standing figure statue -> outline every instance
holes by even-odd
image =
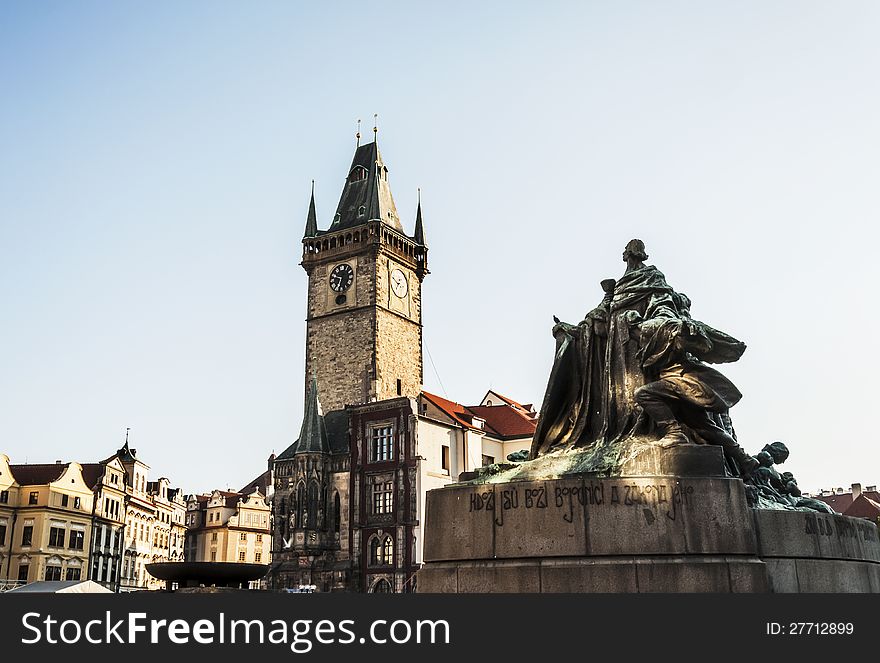
[[[604,299],[576,326],[557,321],[552,331],[557,343],[556,354],[531,451],[532,458],[563,449],[582,448],[590,452],[591,470],[609,471],[626,447],[636,442],[655,444],[667,448],[683,444],[714,444],[722,446],[732,475],[748,474],[758,464],[738,445],[727,411],[741,399],[741,393],[724,375],[705,364],[737,361],[745,350],[745,344],[691,317],[689,298],[673,290],[657,268],[643,263],[648,257],[643,241],[634,238],[626,245],[622,256],[627,268],[619,280],[603,280]]]

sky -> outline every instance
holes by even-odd
[[[329,227],[354,149],[357,118],[369,139],[374,113],[392,190],[406,230],[412,233],[419,187],[432,271],[423,287],[425,389],[473,405],[490,387],[523,402],[541,403],[553,356],[552,315],[576,323],[601,300],[600,280],[623,274],[622,248],[630,238],[642,238],[653,263],[693,302],[693,316],[748,343],[742,360],[721,367],[745,395],[730,412],[741,443],[751,454],[777,439],[792,449],[787,464],[804,490],[880,484],[880,451],[872,392],[880,367],[872,349],[880,322],[876,295],[880,162],[880,4],[871,1],[613,2],[151,2],[10,2],[0,2],[0,450],[15,462],[98,461],[120,448],[127,427],[140,458],[187,493],[244,486],[298,436],[302,413],[307,275],[298,264],[312,178],[320,228]]]

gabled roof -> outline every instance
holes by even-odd
[[[69,463],[52,463],[50,464],[10,464],[10,470],[13,476],[19,484],[23,486],[30,485],[43,485],[51,483],[59,479],[63,474],[69,465]]]
[[[471,430],[481,430],[473,424],[472,417],[469,413],[466,407],[458,403],[428,392],[422,390],[421,394],[424,398],[433,404],[447,415],[455,422],[464,427]]]
[[[469,410],[486,421],[487,425],[502,438],[511,438],[533,436],[536,428],[536,420],[514,407],[507,405],[499,405],[495,406],[469,406]]]
[[[513,401],[509,404],[486,406],[482,405],[472,406],[465,406],[428,392],[423,391],[422,396],[442,411],[455,422],[470,430],[482,430],[491,434],[495,437],[502,439],[525,437],[534,435],[536,420],[525,407]],[[486,424],[481,428],[474,425],[473,420],[474,416],[483,420]]]
[[[874,493],[874,498],[870,497],[870,493],[864,493],[852,502],[852,503],[843,515],[861,518],[869,518],[875,520],[880,516],[880,500],[878,495]]]
[[[501,399],[505,403],[526,413],[533,414],[535,418],[537,415],[532,404],[522,404],[494,390],[490,389],[486,394],[480,403],[485,403],[491,394]]]
[[[376,141],[357,147],[341,196],[334,219],[329,228],[329,232],[358,226],[373,220],[379,220],[397,230],[403,232],[387,179],[387,172]],[[363,213],[358,213],[363,206]]]

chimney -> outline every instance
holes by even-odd
[[[862,488],[860,483],[853,483],[851,487],[852,489],[852,498],[854,502],[860,496],[862,492]]]

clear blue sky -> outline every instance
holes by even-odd
[[[793,449],[787,465],[805,489],[880,482],[874,385],[880,372],[874,342],[880,323],[876,296],[880,161],[880,5],[874,2],[756,2],[328,3],[282,2],[3,2],[0,6],[0,449],[16,462],[93,461],[112,454],[129,425],[140,457],[187,492],[241,486],[265,468],[265,458],[295,440],[301,417],[306,276],[298,264],[311,178],[316,180],[319,226],[329,225],[354,148],[355,119],[379,114],[379,140],[399,210],[411,232],[419,186],[433,270],[424,287],[425,341],[443,384],[426,361],[426,388],[472,404],[491,386],[519,400],[540,403],[553,354],[552,314],[575,323],[602,298],[598,281],[621,274],[620,252],[628,239],[639,236],[672,285],[692,297],[694,316],[749,343],[743,359],[724,369],[746,395],[731,413],[742,443],[751,452],[778,438]]]

